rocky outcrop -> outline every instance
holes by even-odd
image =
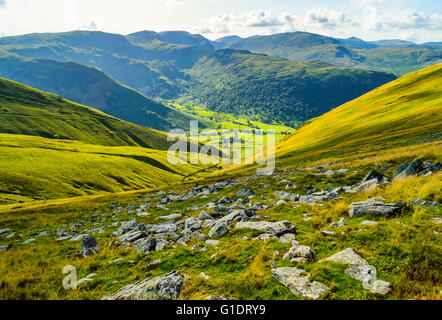
[[[171,272],[171,273],[152,279],[146,279],[142,281],[131,284],[122,288],[113,294],[103,297],[102,300],[177,300],[184,286],[184,277],[178,272]]]

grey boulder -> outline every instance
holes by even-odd
[[[290,222],[286,221],[274,222],[269,222],[261,221],[259,222],[239,222],[235,225],[235,229],[246,228],[250,229],[254,231],[261,231],[267,233],[273,234],[277,236],[281,236],[287,233],[295,233],[296,229]]]
[[[350,204],[349,213],[350,217],[359,217],[367,215],[380,216],[390,217],[401,213],[406,207],[406,203],[385,203],[381,201],[374,199],[370,199],[364,202],[358,202]]]
[[[212,228],[208,234],[210,238],[221,238],[227,234],[228,232],[228,228],[226,223],[221,222],[217,222]]]
[[[319,298],[328,290],[327,286],[320,282],[309,280],[310,275],[305,273],[303,270],[295,268],[289,267],[282,268],[272,269],[272,276],[282,284],[291,290],[294,295],[299,296],[311,298],[315,300]]]
[[[150,279],[146,279],[142,281],[131,284],[122,288],[113,294],[103,297],[102,300],[177,300],[184,286],[184,278],[180,273],[175,271],[162,276]]]
[[[81,238],[81,243],[82,247],[80,253],[79,251],[79,256],[85,257],[99,253],[98,244],[95,238],[94,238],[89,235],[84,235],[82,239]]]
[[[293,245],[289,250],[289,251],[284,254],[283,259],[291,261],[293,263],[298,263],[303,264],[308,263],[314,260],[315,260],[315,254],[311,248],[307,246],[301,245]]]

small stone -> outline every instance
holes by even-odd
[[[8,251],[11,247],[10,245],[5,245],[7,246],[0,246],[0,252],[4,252]]]
[[[308,263],[314,260],[315,260],[315,254],[311,248],[307,246],[301,245],[293,245],[289,250],[289,251],[284,254],[283,259],[291,261],[293,263],[298,263],[303,264]]]
[[[284,243],[292,243],[292,241],[296,240],[296,236],[293,234],[288,234],[290,233],[286,234],[285,234],[280,237],[279,238],[279,242]]]
[[[218,240],[206,240],[205,245],[210,246],[215,246],[219,244],[221,242]]]
[[[416,199],[412,200],[412,205],[415,206],[422,206],[431,207],[435,207],[439,206],[439,203],[437,202],[433,202],[419,199]]]
[[[226,224],[224,223],[216,223],[214,227],[210,230],[209,235],[210,238],[221,238],[227,234],[228,232],[228,228]]]
[[[1,229],[0,231],[0,235],[6,234],[10,232],[10,229]]]
[[[230,300],[230,297],[220,296],[215,295],[211,295],[206,298],[206,300],[213,301],[226,301]]]
[[[204,211],[201,211],[197,219],[201,221],[212,220],[214,219],[207,213],[207,212],[203,210]]]
[[[120,227],[118,228],[117,233],[121,235],[122,235],[129,232],[137,229],[138,227],[138,225],[135,219],[132,220],[127,222],[122,223]]]
[[[89,235],[84,235],[81,241],[82,248],[80,252],[79,251],[79,256],[85,257],[99,253],[98,244],[95,238],[94,238]]]
[[[199,276],[204,279],[208,281],[212,280],[211,279],[210,277],[203,272],[201,272]]]
[[[28,244],[33,242],[36,240],[33,238],[31,238],[26,240],[22,243],[24,244]]]
[[[377,225],[378,223],[379,222],[366,220],[361,223],[363,225]]]
[[[310,274],[306,274],[303,270],[295,268],[286,267],[284,268],[272,269],[272,276],[281,283],[285,286],[289,288],[296,296],[308,297],[315,300],[319,298],[328,290],[327,286],[319,282],[309,280]]]
[[[122,288],[113,294],[103,297],[102,300],[177,300],[184,286],[184,278],[182,274],[178,272],[171,272],[171,273],[151,279],[146,279],[142,281],[131,284]]]
[[[388,294],[392,289],[392,285],[388,282],[380,280],[378,280],[374,282],[370,289],[370,292],[383,295]]]
[[[158,260],[155,260],[147,265],[146,268],[147,269],[152,269],[161,264],[161,260],[160,259],[156,259]]]

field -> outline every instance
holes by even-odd
[[[417,159],[434,163],[442,160],[441,81],[442,66],[438,65],[403,77],[307,123],[293,134],[281,140],[277,149],[277,171],[271,176],[256,176],[256,165],[228,168],[215,174],[180,183],[179,178],[199,168],[195,167],[150,167],[153,160],[166,165],[164,153],[136,147],[103,147],[76,142],[2,134],[2,150],[12,149],[17,168],[7,172],[36,172],[32,162],[48,165],[46,178],[31,186],[27,200],[43,186],[47,190],[70,190],[72,184],[64,185],[64,176],[74,181],[80,175],[83,185],[94,178],[93,170],[75,171],[65,163],[73,163],[76,168],[92,168],[98,172],[113,172],[130,184],[147,187],[159,180],[167,185],[154,189],[124,192],[124,188],[114,190],[117,194],[90,195],[72,192],[77,198],[10,204],[7,199],[0,207],[0,227],[11,231],[0,236],[0,245],[13,245],[0,259],[0,299],[99,299],[129,284],[177,270],[186,275],[186,283],[179,299],[204,299],[210,295],[221,295],[236,299],[308,299],[296,295],[272,277],[271,270],[277,267],[297,267],[310,274],[310,279],[324,283],[328,288],[320,299],[342,300],[355,299],[369,300],[384,299],[439,299],[442,285],[441,227],[442,175],[440,171],[427,175],[411,176],[404,180],[393,180],[393,175],[398,165]],[[198,216],[204,210],[212,212],[213,204],[229,196],[234,203],[245,200],[236,192],[247,188],[255,193],[248,198],[250,206],[266,205],[255,214],[263,221],[289,221],[296,229],[296,240],[314,251],[316,259],[304,264],[296,264],[282,258],[292,245],[276,238],[256,239],[263,233],[229,224],[228,233],[212,246],[196,238],[188,238],[184,244],[177,241],[173,233],[166,236],[168,243],[164,250],[142,253],[129,246],[117,246],[118,238],[113,235],[121,224],[135,218],[138,223],[155,225],[170,219],[161,217],[174,213],[181,214],[179,221]],[[347,248],[353,248],[376,269],[378,278],[391,283],[391,292],[385,295],[375,294],[364,288],[362,283],[345,274],[346,266],[321,260]],[[288,191],[304,196],[314,189],[325,191],[336,188],[358,185],[371,170],[382,172],[390,181],[371,190],[343,193],[336,198],[318,203],[279,201],[276,191]],[[363,201],[379,196],[385,203],[404,202],[407,206],[396,216],[375,216],[349,217],[351,203]],[[58,239],[65,232],[72,234],[89,234],[97,238],[100,252],[87,258],[76,257],[81,247],[80,240]],[[62,288],[63,268],[67,265],[76,266],[79,279],[92,274],[90,281],[81,283],[78,290],[67,291]],[[186,192],[197,186],[207,186],[230,178],[233,182],[220,190],[185,198]],[[411,204],[416,198],[439,203],[432,207]],[[146,215],[136,215],[132,208],[147,204]],[[329,225],[342,218],[349,218],[341,227]],[[105,188],[113,188],[112,177],[105,177]],[[0,163],[3,172],[12,161],[7,159]],[[17,185],[11,176],[1,180]],[[201,232],[206,235],[211,228],[202,226]],[[147,266],[159,258],[159,264]],[[57,177],[56,172],[63,172],[63,177]],[[316,165],[323,165],[326,169],[320,170]],[[50,156],[53,149],[60,149]]]

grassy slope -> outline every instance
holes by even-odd
[[[134,90],[121,84],[97,69],[72,62],[61,62],[52,60],[24,58],[9,54],[0,54],[0,76],[49,92],[60,95],[72,101],[86,105],[133,123],[160,130],[167,131],[175,127],[187,127],[191,118],[183,114],[145,97]]]
[[[77,140],[92,144],[116,146],[140,146],[166,150],[169,144],[164,133],[129,123],[107,115],[94,109],[73,103],[56,95],[43,92],[9,80],[0,78],[0,133],[21,134],[64,139]]]
[[[169,166],[167,159],[167,149],[173,143],[168,141],[165,133],[136,125],[120,120],[88,107],[73,103],[58,96],[40,91],[12,81],[0,78],[0,194],[0,202],[5,203],[38,199],[49,199],[107,192],[115,192],[154,187],[175,182],[201,169],[199,166]]]
[[[33,200],[63,198],[102,193],[117,192],[156,187],[161,185],[179,182],[184,176],[189,175],[200,169],[200,166],[182,165],[170,165],[167,160],[167,151],[137,147],[123,146],[116,147],[93,145],[81,142],[49,139],[37,137],[18,135],[0,134],[0,200],[2,204]]]
[[[181,299],[204,299],[209,295],[227,295],[235,299],[298,299],[271,276],[271,259],[280,267],[292,265],[281,257],[292,246],[273,240],[262,242],[241,239],[246,235],[249,239],[259,234],[246,230],[230,230],[217,246],[209,246],[206,252],[191,250],[198,241],[190,241],[188,247],[178,246],[145,255],[130,249],[108,247],[114,239],[110,235],[118,228],[112,225],[115,219],[122,221],[134,218],[126,213],[114,216],[109,205],[117,201],[121,206],[144,203],[147,192],[107,195],[99,198],[86,197],[72,201],[63,201],[25,205],[13,209],[9,206],[0,207],[0,225],[26,236],[17,235],[11,239],[0,238],[2,244],[14,243],[14,247],[2,255],[0,262],[1,288],[0,299],[98,299],[130,283],[164,274],[177,269],[190,276],[185,285]],[[283,166],[293,166],[298,161],[299,166],[308,166],[333,160],[340,162],[332,169],[343,168],[351,169],[346,175],[318,176],[302,171],[278,172],[274,175],[250,180],[208,196],[181,202],[173,202],[168,205],[169,211],[180,211],[189,216],[197,216],[200,210],[186,210],[193,205],[201,206],[225,196],[234,197],[237,191],[246,186],[256,192],[253,202],[275,201],[274,190],[284,190],[285,183],[278,183],[284,179],[297,185],[296,193],[305,194],[307,184],[322,190],[357,183],[371,170],[394,165],[384,173],[390,178],[399,164],[419,157],[431,161],[441,161],[440,120],[440,86],[441,66],[435,66],[400,79],[337,109],[305,126],[298,133],[281,144],[281,151],[286,158],[278,159]],[[387,202],[403,201],[408,203],[417,198],[441,202],[441,172],[427,177],[414,177],[382,186],[372,191],[343,195],[341,199],[318,206],[286,204],[275,206],[258,213],[274,221],[287,220],[297,227],[297,241],[313,248],[319,261],[348,247],[354,248],[371,264],[375,266],[380,279],[390,282],[393,286],[392,292],[386,296],[376,296],[363,288],[361,283],[344,274],[345,267],[337,264],[312,262],[304,266],[296,265],[311,274],[311,279],[325,283],[330,288],[324,299],[354,299],[440,299],[441,269],[440,241],[441,225],[433,222],[432,218],[441,216],[441,208],[414,207],[395,218],[376,217],[351,218],[342,228],[330,228],[329,223],[348,216],[348,207],[350,203],[378,196],[384,197]],[[97,212],[104,213],[101,222],[108,227],[104,234],[91,233],[98,238],[100,253],[87,259],[81,259],[74,256],[80,249],[80,242],[56,242],[53,237],[35,237],[35,232],[70,228],[66,224],[91,221]],[[80,286],[80,290],[66,291],[60,285],[64,276],[61,271],[65,265],[75,265],[81,278],[93,272],[97,274],[93,281]],[[165,191],[184,192],[196,185],[207,185],[226,176],[219,176],[190,183],[166,187]],[[150,200],[150,217],[136,217],[139,223],[158,223],[157,217],[164,215],[165,211],[155,206],[158,199]],[[156,259],[161,259],[162,264],[150,270],[145,266]],[[35,243],[24,245],[19,243],[32,236],[36,238]],[[374,220],[379,224],[370,226],[362,225],[363,220]],[[320,233],[325,229],[335,231],[335,235],[325,236]],[[207,281],[198,276],[203,271],[213,280]],[[311,220],[304,219],[307,212],[311,213]],[[106,263],[121,258],[119,262],[111,264]],[[350,121],[357,130],[351,131]],[[308,162],[314,158],[318,159],[316,163]],[[349,120],[341,118],[345,113]]]
[[[340,107],[335,109],[324,115],[311,121],[279,145],[278,154],[282,158],[299,157],[305,157],[309,155],[317,155],[333,152],[355,151],[371,145],[393,145],[408,144],[421,140],[435,140],[440,139],[442,128],[442,84],[440,80],[442,76],[442,63],[405,76],[374,90],[371,92]]]

